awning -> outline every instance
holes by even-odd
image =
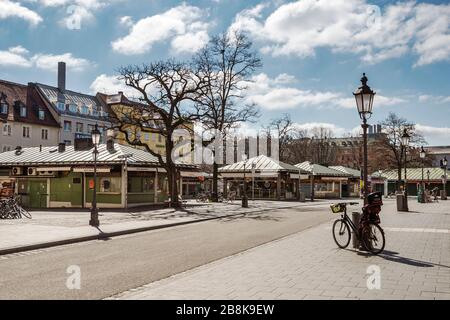
[[[94,173],[94,168],[92,167],[80,167],[78,168],[74,168],[73,172],[80,173]],[[97,172],[100,173],[109,173],[111,170],[111,168],[99,167],[101,168],[97,168]]]
[[[39,172],[48,172],[65,171],[71,171],[72,168],[70,167],[40,167],[36,169]]]
[[[156,172],[157,170],[157,168],[152,168],[136,167],[127,167],[127,171],[132,172]]]
[[[201,172],[195,172],[181,171],[181,176],[184,177],[190,177],[197,178],[201,176],[205,176],[205,173]]]

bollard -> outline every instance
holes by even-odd
[[[359,228],[360,214],[359,212],[353,212],[352,215],[352,220],[353,224],[356,226],[356,230],[357,232]],[[353,230],[352,233],[352,240],[353,248],[355,249],[359,249],[360,245],[359,240],[357,236]]]

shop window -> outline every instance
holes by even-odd
[[[119,177],[105,177],[100,179],[100,192],[109,193],[117,193],[121,192],[120,181],[121,183],[121,178]]]

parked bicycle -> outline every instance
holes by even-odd
[[[384,250],[385,244],[385,239],[384,230],[379,226],[380,221],[379,214],[382,204],[381,193],[374,193],[369,195],[369,203],[362,208],[363,213],[359,222],[359,227],[356,226],[347,214],[347,206],[358,205],[359,203],[355,202],[343,203],[339,203],[331,206],[332,212],[335,213],[341,213],[341,218],[334,222],[332,230],[334,239],[339,248],[347,248],[351,239],[351,230],[365,249],[375,255],[379,254]]]
[[[211,197],[212,196],[208,193],[202,192],[200,192],[196,197],[197,202],[209,202]]]
[[[20,197],[15,196],[17,197],[12,197],[7,199],[1,200],[0,201],[0,219],[20,219],[23,217],[25,217],[29,219],[33,219],[30,213],[20,205]]]

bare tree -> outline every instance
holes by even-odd
[[[380,123],[383,127],[385,135],[384,144],[390,152],[386,156],[386,161],[398,170],[397,190],[399,190],[401,183],[401,170],[405,162],[405,153],[410,151],[415,146],[426,143],[424,137],[417,132],[415,128],[415,124],[391,112],[385,120]],[[401,138],[405,129],[406,129],[410,136],[410,145],[407,149],[402,143]]]
[[[135,89],[142,103],[135,103],[131,107],[127,106],[120,109],[115,108],[111,121],[119,131],[123,133],[127,142],[132,145],[142,147],[157,158],[161,166],[166,169],[171,200],[171,206],[176,207],[180,206],[178,197],[176,157],[172,157],[177,147],[177,140],[175,142],[176,130],[181,129],[192,131],[191,124],[202,116],[193,105],[196,95],[206,83],[205,77],[190,64],[171,60],[157,62],[140,66],[133,65],[122,67],[118,70],[121,79],[128,86]],[[146,133],[155,133],[164,136],[166,155],[164,156],[151,149],[147,144],[141,141],[140,136]]]
[[[256,69],[262,66],[260,59],[252,49],[252,43],[244,33],[237,32],[231,35],[226,33],[213,37],[209,43],[196,55],[195,60],[198,69],[207,79],[206,86],[202,87],[196,99],[198,112],[203,114],[202,124],[206,131],[210,131],[212,136],[220,139],[216,145],[220,146],[230,130],[243,122],[251,121],[258,116],[258,112],[254,105],[243,103],[244,94],[251,76]],[[213,166],[213,201],[218,201],[218,172],[219,164],[216,155],[216,149],[212,149],[214,161]]]
[[[292,143],[293,139],[293,135],[294,129],[292,119],[291,121],[290,115],[285,113],[280,118],[274,119],[271,122],[268,126],[264,128],[265,134],[269,140],[267,141],[272,141],[272,136],[274,136],[278,139],[279,147],[279,160],[287,162],[289,159],[289,148]]]

